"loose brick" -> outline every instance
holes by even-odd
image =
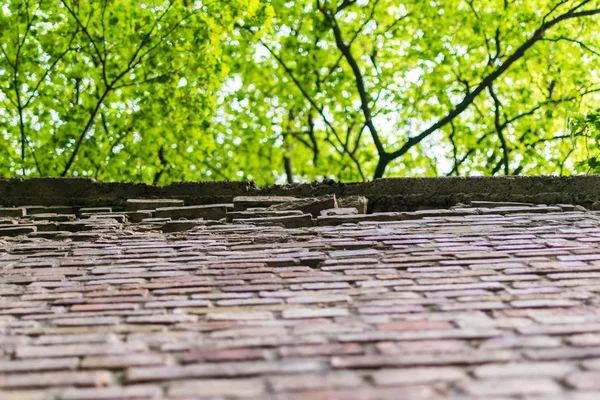
[[[211,205],[190,206],[182,207],[157,207],[153,215],[157,218],[165,218],[180,219],[178,218],[197,219],[202,218],[210,220],[217,220],[225,217],[228,209],[231,208],[231,204],[213,204]]]
[[[169,199],[128,199],[126,203],[126,211],[151,210],[155,210],[156,208],[167,207],[180,207],[184,204],[183,200]]]

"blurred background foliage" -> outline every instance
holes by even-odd
[[[349,181],[398,176],[600,173],[598,148],[600,96],[600,0],[297,0],[132,1],[128,0],[5,0],[0,9],[0,176],[82,176],[105,180],[123,180],[162,184],[181,180],[248,179],[260,184],[308,181],[327,178]]]

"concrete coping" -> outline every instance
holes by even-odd
[[[472,201],[518,202],[544,204],[578,204],[589,208],[595,202],[600,200],[600,175],[561,177],[552,176],[468,177],[400,178],[381,179],[362,183],[342,183],[338,182],[259,186],[252,182],[221,181],[181,182],[163,186],[154,186],[140,183],[100,182],[85,178],[54,178],[0,179],[0,205],[5,207],[29,205],[34,206],[51,206],[96,207],[111,206],[116,210],[125,208],[128,199],[181,199],[187,205],[229,203],[237,196],[276,196],[315,197],[334,194],[340,198],[351,196],[366,196],[369,200],[369,212],[400,211],[450,207],[458,203],[468,204]]]

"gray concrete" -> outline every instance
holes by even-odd
[[[381,179],[364,183],[320,183],[258,187],[254,182],[185,182],[162,186],[131,183],[102,182],[81,178],[58,178],[0,179],[0,206],[31,205],[63,205],[82,207],[112,206],[116,209],[124,208],[127,199],[140,198],[182,199],[188,205],[223,203],[231,202],[233,197],[250,195],[312,197],[334,194],[339,197],[361,194],[369,199],[369,211],[396,211],[448,207],[460,202],[467,203],[473,200],[502,201],[554,204],[569,203],[590,207],[596,201],[600,201],[600,175],[564,177],[540,176],[532,177],[451,177],[429,178],[399,178]]]

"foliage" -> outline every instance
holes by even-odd
[[[6,175],[22,174],[90,176],[101,179],[120,179],[158,182],[165,171],[171,179],[189,179],[195,163],[202,158],[193,149],[210,148],[212,142],[206,132],[213,109],[213,94],[227,70],[220,57],[218,41],[241,18],[253,19],[260,4],[254,0],[215,0],[205,3],[182,1],[147,0],[141,3],[125,0],[8,0],[0,10],[0,126],[4,141],[0,147],[0,171]]]
[[[569,127],[572,135],[586,138],[586,158],[576,164],[577,168],[586,173],[600,173],[600,156],[599,152],[600,146],[600,111],[597,112],[591,112],[585,115],[577,115],[572,117],[569,122]]]
[[[462,0],[410,1],[377,0],[295,1],[270,0],[276,16],[270,29],[264,29],[258,39],[246,29],[235,29],[226,48],[238,89],[224,95],[220,107],[225,121],[218,125],[227,145],[241,160],[237,166],[245,175],[265,182],[273,179],[273,169],[282,174],[286,158],[294,161],[294,177],[301,180],[330,175],[346,180],[399,175],[571,173],[581,140],[573,140],[565,129],[567,117],[598,103],[599,78],[597,69],[600,43],[597,27],[600,1],[519,0],[505,1]]]
[[[332,177],[350,182],[384,176],[433,175],[574,173],[587,156],[588,134],[584,129],[569,130],[568,117],[599,108],[600,78],[597,67],[600,54],[599,14],[600,0],[295,0],[213,0],[209,2],[150,0],[139,3],[125,0],[8,0],[0,9],[0,130],[0,175],[66,175],[89,176],[104,180],[131,180],[159,183],[185,179],[253,179],[261,183]]]

